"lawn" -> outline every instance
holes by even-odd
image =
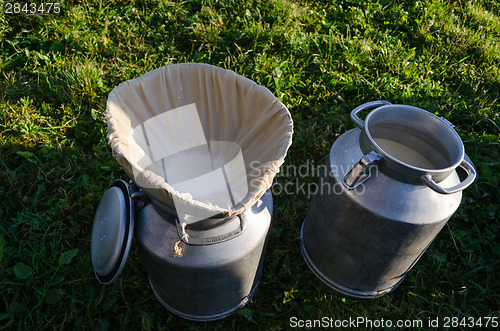
[[[486,318],[500,316],[500,114],[500,4],[497,0],[345,1],[238,1],[234,0],[142,1],[83,1],[61,1],[59,11],[31,14],[2,0],[0,5],[0,329],[26,330],[63,329],[129,330],[148,329],[289,329],[293,317],[302,320],[322,319],[345,320],[363,317],[369,320],[422,320],[424,327],[437,318],[443,327],[445,319],[469,323],[486,322]],[[453,123],[478,171],[478,181],[464,192],[462,204],[398,289],[386,296],[369,301],[347,299],[329,290],[309,271],[300,253],[299,231],[311,198],[307,192],[274,195],[274,213],[265,255],[264,274],[256,294],[245,308],[222,320],[203,323],[187,321],[169,313],[153,296],[135,241],[121,278],[110,286],[101,285],[94,276],[90,255],[90,241],[94,214],[101,197],[113,180],[127,177],[113,157],[106,138],[105,105],[108,94],[118,84],[159,67],[180,62],[202,62],[229,69],[270,89],[288,107],[294,122],[294,139],[283,167],[323,164],[335,139],[354,126],[348,113],[362,103],[382,99],[425,109]],[[286,173],[278,176],[278,181],[299,187],[318,182],[317,173],[296,177]]]

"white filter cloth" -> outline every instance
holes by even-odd
[[[284,105],[267,89],[231,71],[204,64],[176,64],[156,69],[138,78],[123,82],[109,94],[106,111],[109,143],[114,156],[130,178],[147,194],[154,204],[168,212],[174,212],[187,223],[193,222],[213,216],[226,217],[241,213],[250,207],[270,188],[292,142],[293,126],[290,114]]]

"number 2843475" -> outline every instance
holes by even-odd
[[[55,2],[30,3],[29,3],[19,2],[5,2],[5,14],[23,14],[27,15],[46,14],[57,14],[61,12],[61,3]]]

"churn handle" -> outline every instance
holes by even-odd
[[[374,101],[363,104],[357,107],[353,110],[352,111],[350,115],[352,120],[358,127],[362,129],[364,126],[364,121],[360,119],[357,115],[360,112],[366,109],[371,108],[387,105],[391,105],[391,103],[387,101],[383,100],[376,100],[378,101]]]
[[[465,189],[473,183],[477,175],[476,169],[469,161],[464,158],[460,165],[467,173],[467,177],[464,181],[457,185],[449,188],[444,188],[439,185],[434,181],[430,175],[426,175],[421,177],[425,184],[430,188],[439,193],[444,194],[453,194]]]
[[[353,190],[365,182],[372,175],[371,170],[371,166],[376,165],[384,158],[375,151],[371,151],[371,152],[365,155],[347,172],[342,181],[344,186],[349,190]]]
[[[240,221],[240,226],[236,229],[225,234],[214,237],[202,238],[196,238],[190,237],[186,230],[186,225],[176,218],[176,224],[178,235],[181,241],[185,242],[187,244],[198,246],[205,245],[209,245],[227,241],[241,235],[246,228],[247,223],[247,219],[245,213],[240,214],[234,217],[238,217]]]

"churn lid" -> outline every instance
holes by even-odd
[[[130,198],[129,187],[125,181],[121,180],[116,180],[104,194],[100,202],[95,215],[91,240],[91,257],[96,277],[101,283],[106,284],[112,283],[118,278],[122,271],[129,253],[132,240],[134,225],[134,205]]]

